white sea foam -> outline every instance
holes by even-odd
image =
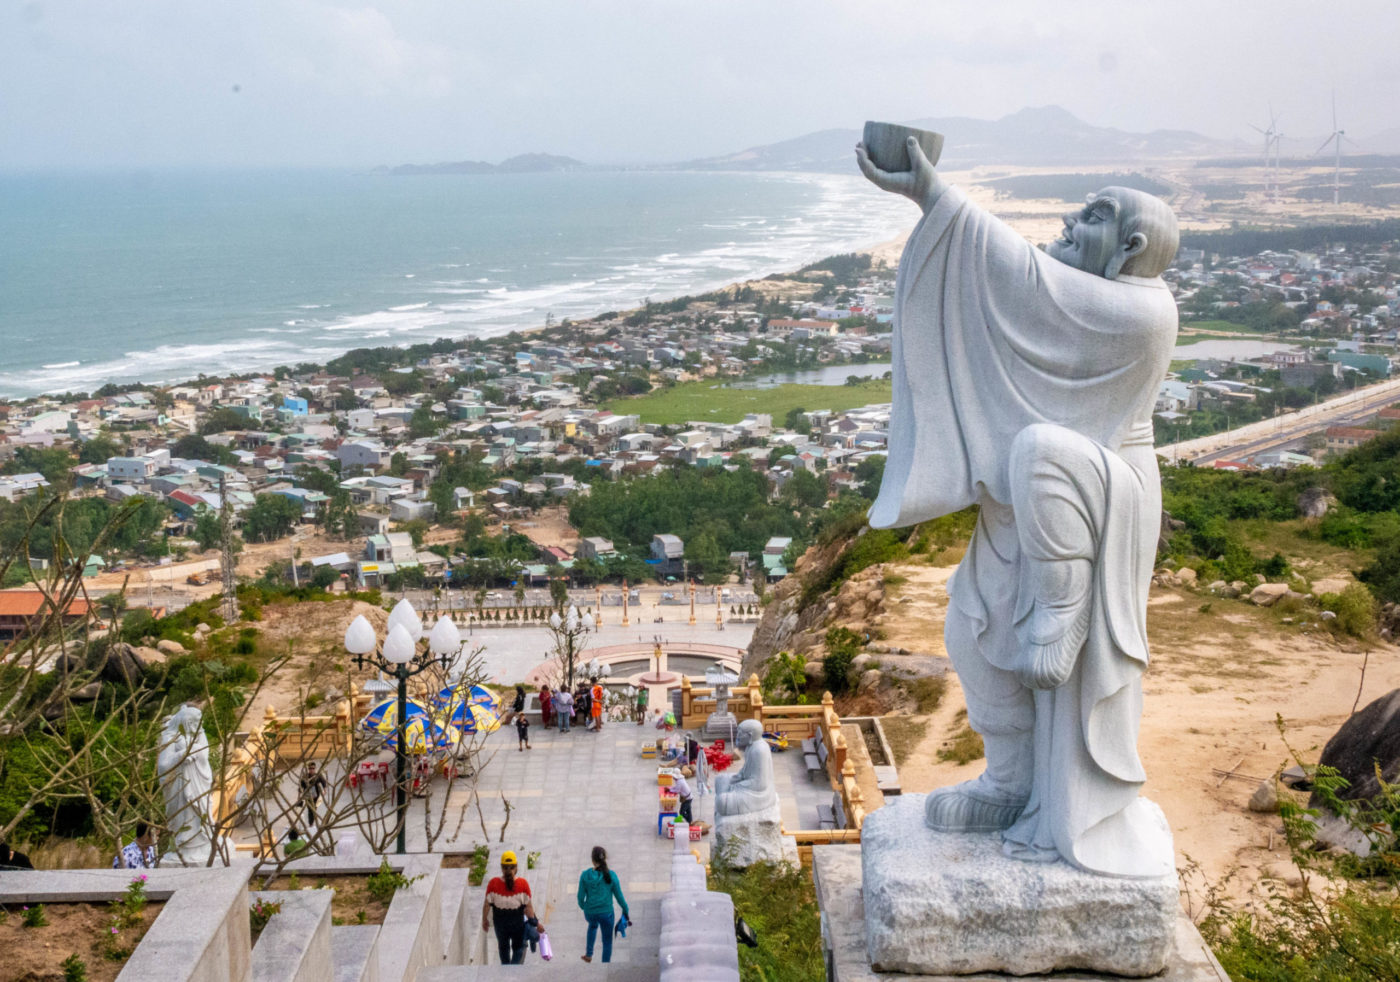
[[[196,375],[328,359],[351,347],[384,339],[400,344],[459,334],[494,335],[541,324],[547,311],[555,316],[579,318],[679,295],[704,292],[740,280],[788,270],[828,255],[867,247],[911,226],[917,216],[900,198],[872,193],[860,179],[831,175],[752,175],[756,180],[807,184],[812,197],[802,213],[782,216],[738,214],[693,227],[707,232],[692,248],[676,248],[686,235],[652,237],[650,254],[646,237],[601,243],[589,254],[580,254],[576,245],[565,258],[542,253],[511,267],[476,265],[496,276],[430,279],[422,286],[403,289],[405,303],[387,302],[383,309],[347,313],[329,313],[240,329],[241,338],[226,343],[165,345],[111,359],[53,363],[38,369],[0,373],[0,393],[22,394],[95,388],[106,382],[132,380],[175,381]],[[467,267],[471,263],[431,263],[429,268],[445,270]],[[314,311],[334,306],[327,303],[296,304],[297,310]]]

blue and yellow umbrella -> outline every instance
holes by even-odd
[[[446,718],[447,723],[466,733],[490,733],[500,727],[499,717],[492,711],[481,705],[458,702],[451,710]]]
[[[398,721],[398,701],[396,697],[384,701],[371,708],[362,719],[360,724],[363,728],[383,734],[396,732]],[[432,714],[429,708],[414,700],[408,700],[406,704],[405,719],[410,722],[419,718],[429,718]]]
[[[445,725],[428,718],[419,716],[408,720],[405,729],[405,749],[408,753],[419,754],[438,749],[455,750],[460,742],[462,735],[458,728],[449,724]],[[395,749],[397,742],[397,731],[391,733],[386,737],[385,745]]]
[[[493,712],[498,711],[500,704],[500,696],[483,686],[474,684],[465,689],[461,687],[449,687],[440,691],[437,697],[438,704],[451,707],[463,702],[481,706]]]

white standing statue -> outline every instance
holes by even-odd
[[[212,780],[208,741],[203,729],[201,710],[186,704],[164,721],[157,767],[165,804],[167,824],[173,835],[172,848],[162,860],[162,864],[207,866],[213,847],[210,834],[211,821],[209,815]]]
[[[1156,394],[1172,355],[1178,323],[1174,298],[1160,277],[1178,249],[1177,221],[1165,203],[1140,191],[1110,186],[1090,196],[1085,206],[1065,216],[1063,235],[1042,252],[940,179],[915,139],[906,141],[912,169],[898,174],[881,170],[858,145],[858,165],[876,186],[912,197],[925,211],[899,263],[894,316],[894,398],[886,472],[869,520],[873,527],[904,527],[977,504],[980,512],[972,542],[949,587],[946,645],[966,695],[970,724],[984,739],[987,769],[978,779],[929,794],[925,821],[940,831],[1000,831],[1007,855],[1029,860],[1064,859],[1082,870],[1125,877],[1160,875],[1174,870],[1171,838],[1158,810],[1137,795],[1144,778],[1136,747],[1148,645],[1144,615],[1162,508],[1151,421]]]
[[[1157,390],[1171,359],[1177,328],[1175,301],[1160,276],[1178,249],[1177,222],[1165,202],[1122,186],[1103,188],[1065,218],[1062,236],[1042,252],[942,180],[922,148],[939,142],[887,124],[870,124],[856,160],[876,186],[911,197],[925,212],[905,248],[897,276],[893,336],[893,403],[886,470],[869,522],[876,528],[905,527],[976,505],[979,514],[969,549],[950,583],[945,642],[966,697],[970,725],[984,737],[986,768],[978,778],[921,796],[897,797],[869,815],[862,828],[861,855],[867,955],[877,970],[933,975],[1085,969],[1129,976],[1159,974],[1168,963],[1179,908],[1171,833],[1159,808],[1138,794],[1145,777],[1136,748],[1147,660],[1146,606],[1162,503],[1151,422]]]

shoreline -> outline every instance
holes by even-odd
[[[114,385],[124,392],[148,389],[161,390],[199,384],[253,378],[292,365],[284,364],[242,373],[212,374],[201,372],[194,376],[165,381],[137,380],[122,382],[107,381],[91,390],[51,390],[26,396],[0,395],[0,405],[22,406],[38,401],[81,395],[91,398],[94,392],[108,385]],[[475,341],[502,341],[512,334],[530,337],[561,327],[561,321],[550,324],[542,323],[527,327],[518,327],[491,334],[450,334],[431,339],[417,339],[397,344],[357,345],[345,348],[324,361],[297,363],[314,365],[316,369],[324,371],[328,362],[357,350],[395,349],[406,350],[418,344],[431,344],[439,340],[451,341],[460,347]],[[749,287],[762,291],[763,284],[775,282],[769,277],[779,277],[778,282],[793,282],[783,278],[797,273],[801,266],[763,275],[729,282],[693,293],[685,292],[657,299],[659,303],[672,302],[683,297],[694,297]],[[900,254],[913,226],[895,237],[852,250],[850,254],[870,256],[875,263],[883,262],[892,269],[897,266]],[[594,322],[600,315],[596,314],[580,320],[566,318],[574,327]],[[618,308],[614,313],[627,314],[641,307]],[[817,262],[842,253],[827,253],[812,261]]]

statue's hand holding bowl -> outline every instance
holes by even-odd
[[[865,177],[882,190],[904,195],[925,208],[937,181],[934,165],[941,149],[941,137],[936,134],[925,134],[935,138],[932,160],[925,151],[924,142],[916,133],[923,132],[901,127],[908,135],[903,138],[903,154],[895,155],[888,139],[884,139],[878,144],[862,141],[855,146],[858,165]],[[888,136],[881,127],[889,127],[889,124],[867,124],[866,140],[878,135]],[[900,168],[907,161],[907,168]]]

